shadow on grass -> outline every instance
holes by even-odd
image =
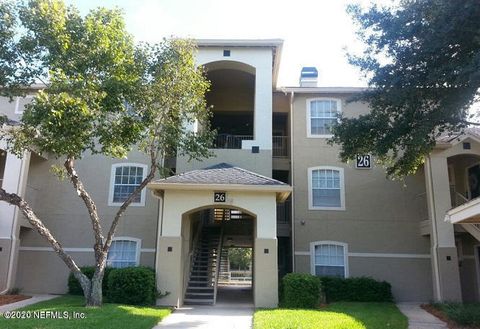
[[[63,296],[52,300],[32,305],[18,310],[18,314],[31,318],[11,319],[0,318],[0,328],[17,329],[17,328],[54,329],[68,328],[79,329],[101,328],[104,329],[150,329],[171,312],[169,308],[146,307],[142,307],[114,304],[105,304],[99,308],[90,308],[84,307],[84,299],[80,296]],[[47,313],[49,318],[33,318],[37,315],[47,317]],[[52,318],[53,314],[62,316],[62,318]],[[69,318],[65,318],[67,314]]]
[[[284,329],[288,328],[315,329],[319,328],[326,329],[382,329],[386,328],[395,329],[406,329],[408,326],[408,321],[405,316],[401,313],[393,303],[346,303],[334,303],[318,310],[288,309],[259,310],[255,313],[254,320],[254,329]]]

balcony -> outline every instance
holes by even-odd
[[[272,143],[272,153],[273,157],[288,157],[289,155],[289,136],[273,136]]]
[[[279,237],[284,236],[282,237],[287,237],[291,235],[291,199],[287,199],[284,203],[281,203],[277,204],[277,234]]]
[[[242,135],[222,134],[218,134],[214,142],[214,149],[242,149],[242,140],[253,140],[253,135]],[[272,151],[273,157],[289,157],[289,136],[272,136]]]
[[[251,135],[240,135],[222,134],[218,134],[214,142],[214,148],[217,149],[241,149],[242,147],[242,141],[245,140],[253,140],[253,136]]]

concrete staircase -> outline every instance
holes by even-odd
[[[228,249],[222,248],[220,256],[219,280],[219,281],[224,282],[228,282],[230,278],[229,277],[230,265],[229,267]]]
[[[220,260],[220,252],[222,243],[222,230],[220,226],[216,225],[203,226],[196,248],[195,246],[190,275],[184,299],[184,304],[215,304],[216,298],[216,294],[218,279],[218,264]]]

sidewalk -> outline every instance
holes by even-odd
[[[59,295],[32,295],[32,297],[31,298],[20,301],[13,303],[0,306],[0,314],[2,314],[5,312],[10,311],[26,306],[34,304],[40,302],[52,299],[59,297]]]
[[[254,307],[252,301],[251,292],[241,287],[230,287],[226,289],[219,288],[219,293],[216,306],[187,305],[177,309],[170,315],[165,318],[156,326],[152,329],[187,329],[191,328],[200,329],[252,329]]]
[[[409,324],[409,329],[448,329],[447,324],[431,314],[424,310],[420,307],[421,303],[397,303],[398,308],[403,314],[407,316]]]

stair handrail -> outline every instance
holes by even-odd
[[[217,294],[217,290],[219,275],[220,265],[221,251],[223,247],[223,224],[221,227],[220,233],[220,237],[217,249],[216,261],[216,265],[214,283],[214,300],[213,305],[217,304],[216,303]]]
[[[193,256],[199,244],[199,240],[201,232],[203,228],[203,222],[199,220],[199,223],[197,231],[195,234],[192,244],[192,249],[189,254],[188,256],[189,262],[189,266],[188,275],[184,275],[184,294],[185,296],[187,290],[193,267],[194,259],[193,261]]]

